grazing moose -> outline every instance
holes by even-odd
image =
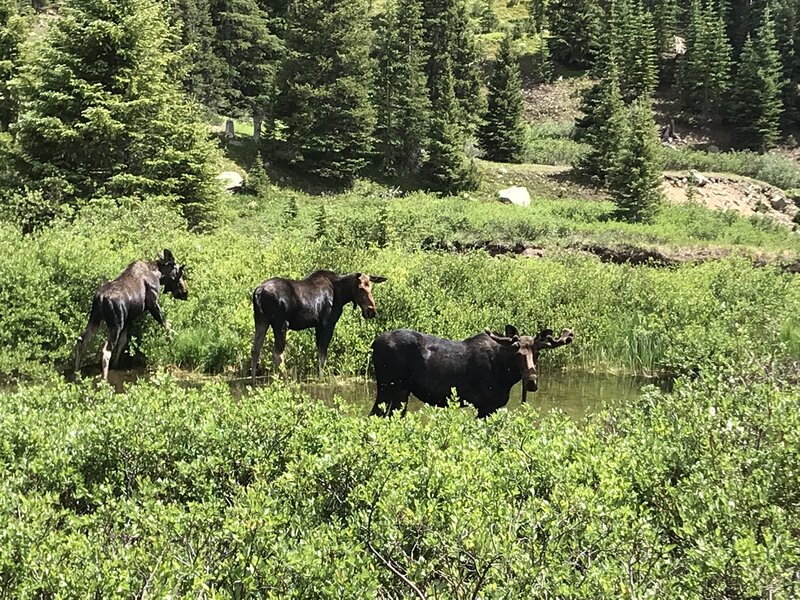
[[[573,331],[564,328],[557,340],[550,329],[541,330],[535,337],[520,336],[515,326],[506,325],[505,336],[488,331],[462,341],[451,341],[409,330],[397,330],[382,334],[373,343],[373,361],[377,382],[377,397],[371,415],[390,415],[402,405],[405,414],[410,392],[425,403],[437,406],[446,406],[453,387],[461,400],[471,403],[477,408],[479,417],[485,417],[508,403],[511,389],[518,381],[523,380],[522,401],[526,400],[527,391],[537,391],[537,361],[541,350],[554,348],[570,343],[573,339]],[[385,411],[380,408],[381,403],[386,405]]]
[[[108,339],[103,350],[102,359],[102,372],[104,380],[108,379],[109,364],[113,353],[113,366],[116,367],[120,356],[128,340],[128,332],[131,322],[145,311],[149,311],[158,323],[167,329],[167,324],[158,302],[158,296],[161,285],[177,299],[184,300],[188,297],[188,290],[183,277],[184,266],[176,263],[173,253],[169,249],[165,249],[162,255],[152,262],[140,261],[133,262],[115,279],[100,286],[94,295],[88,324],[84,332],[78,339],[75,361],[75,371],[79,370],[83,352],[102,321],[106,322],[108,329]]]
[[[255,289],[252,300],[254,309],[255,331],[251,360],[251,376],[254,383],[261,351],[267,331],[271,325],[274,334],[273,363],[277,369],[282,364],[286,343],[287,330],[301,330],[314,327],[320,373],[326,361],[328,348],[336,325],[346,304],[352,302],[354,306],[359,306],[365,319],[374,318],[377,313],[375,301],[372,295],[372,284],[384,282],[387,278],[363,273],[352,273],[341,276],[326,270],[317,270],[302,281],[283,278],[273,278],[264,282]]]

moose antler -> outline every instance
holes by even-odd
[[[491,339],[497,343],[502,345],[509,346],[519,345],[519,335],[507,336],[502,335],[492,332],[489,328],[485,328],[485,332]]]
[[[569,329],[563,329],[557,339],[553,337],[553,331],[549,329],[542,330],[537,336],[536,344],[539,349],[550,349],[571,343],[574,337],[574,332]]]

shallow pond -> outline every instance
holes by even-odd
[[[609,403],[623,404],[637,398],[640,394],[640,388],[651,381],[636,377],[574,373],[553,372],[540,374],[538,392],[528,393],[527,402],[546,411],[556,408],[563,410],[570,417],[577,420]],[[332,403],[335,396],[361,407],[365,415],[369,413],[374,403],[376,387],[373,380],[357,379],[353,380],[326,382],[308,382],[301,384],[301,388],[311,396],[327,403]],[[520,406],[521,392],[521,383],[513,388],[507,408],[513,410]],[[418,410],[425,406],[411,395],[408,411]]]
[[[606,404],[624,404],[638,398],[642,386],[655,381],[638,377],[554,371],[540,373],[538,392],[528,394],[528,403],[547,411],[557,408],[565,412],[571,418],[579,420]],[[338,396],[344,401],[358,406],[365,415],[369,414],[375,399],[375,384],[373,380],[358,378],[300,382],[299,387],[311,397],[330,405],[334,405],[334,398]],[[143,369],[110,371],[109,381],[117,391],[122,391],[127,384],[149,377],[149,373]],[[229,380],[234,396],[246,393],[250,382],[249,378]],[[513,410],[520,406],[521,388],[519,383],[512,391],[507,409]],[[408,411],[420,410],[424,405],[412,396],[409,403]],[[185,385],[194,386],[210,379],[203,378],[199,380],[186,380]],[[268,385],[269,378],[261,377],[257,385]],[[9,387],[6,391],[14,389]]]

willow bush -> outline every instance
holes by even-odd
[[[344,405],[334,410],[283,386],[262,387],[235,399],[223,382],[189,389],[160,374],[117,395],[106,385],[59,383],[0,395],[0,587],[9,597],[232,597],[317,598],[418,597],[412,586],[432,598],[578,598],[661,597],[708,598],[797,597],[800,554],[797,480],[800,476],[799,389],[764,379],[764,365],[742,355],[733,365],[708,367],[693,381],[679,382],[671,395],[652,388],[638,401],[597,414],[580,427],[559,413],[540,415],[532,405],[478,421],[472,409],[426,409],[402,419],[365,418]]]

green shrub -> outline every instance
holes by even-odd
[[[479,597],[611,599],[630,596],[692,598],[795,597],[800,549],[797,481],[800,476],[799,390],[763,380],[764,366],[742,356],[727,368],[706,367],[697,381],[679,382],[671,395],[650,388],[639,401],[601,413],[579,427],[560,414],[541,415],[532,406],[479,421],[471,410],[428,409],[401,419],[372,419],[324,406],[283,387],[261,388],[235,399],[223,383],[190,390],[161,375],[116,395],[106,386],[57,384],[0,396],[0,588],[11,597],[263,596],[287,598],[411,597],[410,583],[427,595],[457,598],[465,590]]]

